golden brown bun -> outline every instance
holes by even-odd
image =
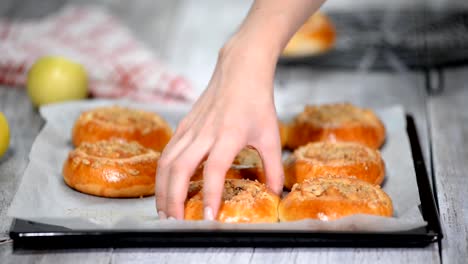
[[[311,16],[299,30],[293,36],[283,51],[282,56],[287,57],[310,56],[320,54],[325,52],[332,48],[335,42],[336,36],[336,30],[328,17],[322,13],[318,12]]]
[[[266,179],[261,159],[258,153],[254,148],[246,147],[240,151],[238,155],[234,159],[233,163],[226,173],[225,179],[244,179],[257,180],[262,183],[266,183]],[[204,163],[202,163],[197,169],[194,174],[191,178],[190,181],[198,181],[203,180]]]
[[[155,190],[155,178],[157,163],[160,154],[150,149],[143,147],[134,141],[130,143],[123,140],[112,139],[108,141],[100,141],[93,143],[84,143],[69,153],[68,157],[63,166],[63,174],[66,184],[72,188],[84,193],[105,197],[139,197],[153,195]]]
[[[310,142],[321,141],[347,141],[360,143],[375,149],[379,148],[383,143],[385,139],[385,129],[383,124],[372,110],[360,108],[348,103],[341,103],[337,104],[326,104],[315,106],[306,106],[303,112],[296,116],[294,120],[289,124],[288,128],[287,147],[293,149]]]
[[[288,125],[281,121],[279,121],[278,124],[279,124],[280,136],[281,147],[283,148],[286,147],[288,135]]]
[[[346,216],[356,214],[367,214],[391,217],[393,212],[392,202],[388,195],[379,187],[357,179],[334,177],[324,177],[320,178],[309,179],[299,184],[294,185],[292,191],[281,201],[278,209],[280,221],[292,221],[311,218],[325,221],[337,219]]]
[[[244,179],[227,179],[225,183],[219,211],[215,219],[221,222],[240,223],[278,222],[278,205],[280,198],[264,185],[258,182]],[[187,199],[185,203],[185,220],[203,220],[203,181],[191,182]]]
[[[100,107],[89,111],[83,112],[75,123],[72,134],[72,141],[75,146],[79,146],[83,142],[93,142],[115,138],[121,138],[130,141],[135,141],[146,147],[161,152],[172,136],[172,130],[166,121],[157,114],[140,110],[131,109],[118,106],[111,106],[109,107]]]
[[[370,183],[379,185],[382,183],[385,173],[385,166],[379,151],[370,148],[360,144],[351,142],[314,142],[298,148],[294,152],[284,163],[285,179],[284,185],[288,190],[296,183],[300,183],[307,179],[319,177],[330,174],[346,177],[355,177]]]

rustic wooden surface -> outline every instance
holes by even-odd
[[[441,95],[431,98],[428,105],[430,120],[430,126],[433,150],[434,168],[442,224],[445,234],[445,238],[442,242],[442,260],[447,263],[466,263],[468,259],[468,205],[465,199],[468,197],[468,78],[466,70],[458,70],[447,74],[447,90]]]
[[[401,104],[415,117],[427,161],[429,161],[429,143],[428,122],[433,140],[435,178],[444,230],[447,234],[440,249],[437,243],[421,249],[290,248],[276,249],[250,248],[210,248],[204,249],[194,248],[118,249],[23,252],[13,252],[11,241],[0,244],[0,262],[7,263],[192,263],[307,263],[311,261],[321,263],[440,263],[441,259],[446,263],[462,262],[467,259],[467,206],[462,202],[467,193],[466,179],[462,173],[466,171],[467,151],[467,125],[461,125],[468,117],[464,103],[468,98],[468,93],[463,92],[463,86],[468,80],[462,78],[468,70],[451,72],[449,85],[458,87],[452,95],[430,98],[425,97],[422,74],[400,72],[384,73],[369,73],[359,70],[352,72],[312,71],[306,68],[279,68],[276,81],[277,94],[292,93],[297,89],[311,87],[307,96],[313,102],[337,101],[345,100],[371,107],[378,107]],[[101,5],[106,6],[127,25],[141,39],[172,67],[190,78],[200,92],[210,76],[220,45],[232,33],[247,10],[250,1],[130,1],[97,1]],[[12,132],[10,151],[0,161],[0,238],[6,238],[11,222],[6,213],[27,163],[30,147],[43,122],[28,100],[23,90],[9,87],[0,87],[0,111],[4,112],[9,120]],[[40,17],[56,10],[69,0],[26,1],[11,1],[0,1],[0,17]],[[458,109],[459,115],[451,116],[452,109]],[[286,105],[296,103],[294,99],[282,103]],[[429,116],[425,116],[428,105]],[[446,141],[455,143],[447,146]]]

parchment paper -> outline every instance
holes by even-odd
[[[160,114],[174,127],[190,108],[179,106],[164,106],[137,104],[125,101],[88,100],[54,105],[41,108],[41,115],[46,119],[46,124],[35,140],[30,153],[30,162],[24,173],[22,181],[7,214],[12,217],[75,229],[242,229],[283,230],[346,230],[375,231],[402,231],[426,225],[418,208],[420,203],[410,147],[406,131],[406,121],[403,108],[399,106],[376,110],[385,125],[387,132],[387,140],[381,151],[386,164],[386,177],[382,187],[393,200],[394,210],[394,217],[389,218],[365,215],[356,215],[329,222],[314,220],[269,224],[225,224],[212,221],[193,221],[159,220],[156,213],[154,197],[130,199],[118,199],[102,198],[84,194],[71,189],[64,183],[61,172],[63,163],[72,147],[70,140],[72,125],[82,111],[99,106],[119,104],[154,111]],[[286,120],[302,109],[301,106],[288,111],[277,109],[281,119]]]

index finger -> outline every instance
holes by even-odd
[[[240,151],[245,144],[237,138],[233,137],[225,136],[215,143],[211,151],[205,164],[204,171],[203,196],[204,208],[204,216],[205,220],[215,220],[220,206],[222,193],[224,189],[224,183],[226,172],[230,167],[235,157]]]

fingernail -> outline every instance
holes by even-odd
[[[167,220],[172,220],[170,221],[175,220],[177,219],[171,216],[167,218],[169,219]]]
[[[213,214],[213,210],[209,207],[205,207],[204,210],[204,219],[207,220],[211,221],[214,220]]]
[[[167,219],[167,215],[162,211],[158,211],[158,215],[160,220],[164,220]]]

